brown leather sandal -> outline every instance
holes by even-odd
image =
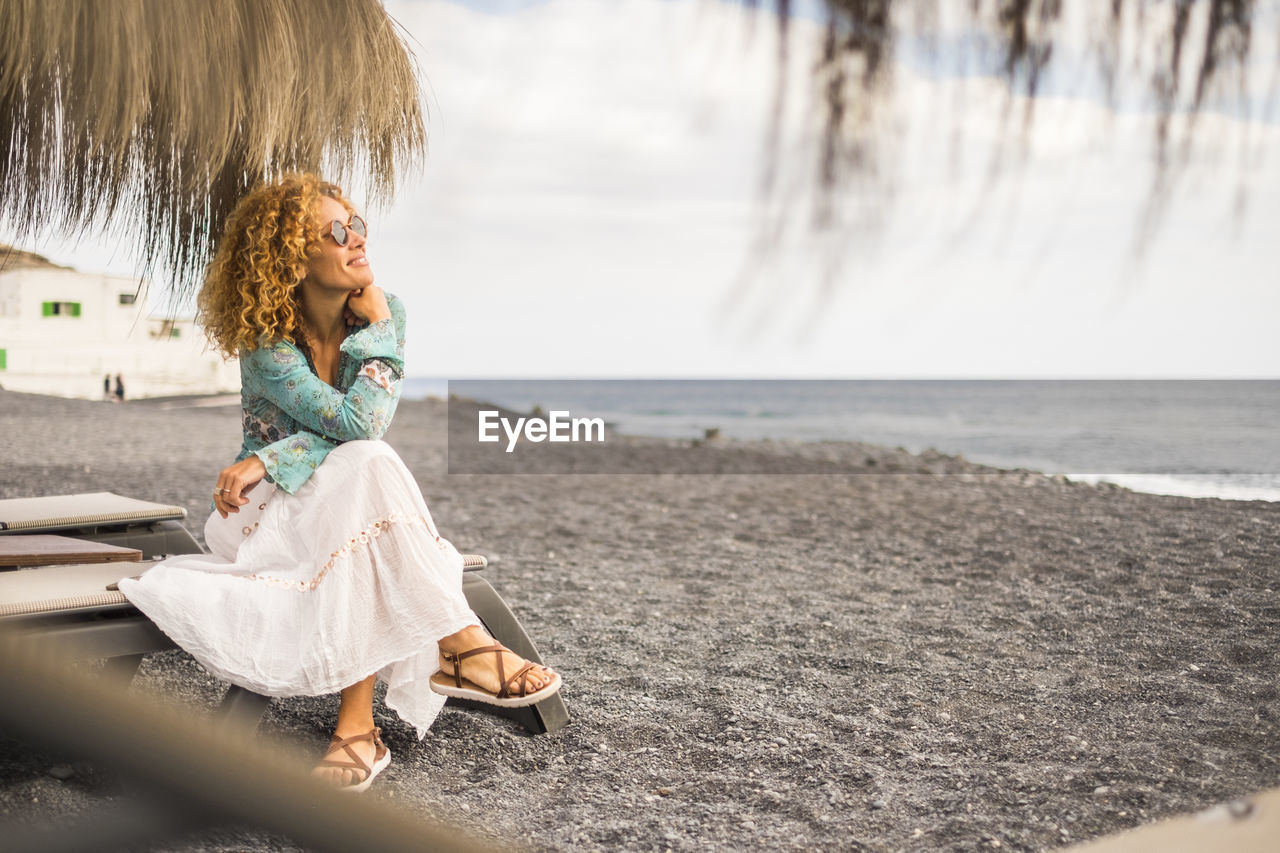
[[[529,673],[541,665],[528,661],[509,678],[505,677],[502,654],[511,651],[499,644],[494,644],[457,653],[452,653],[441,650],[440,655],[445,662],[452,664],[454,671],[452,675],[439,671],[430,678],[431,689],[436,693],[455,698],[463,698],[504,707],[522,707],[535,704],[552,695],[560,689],[562,682],[558,673],[548,669],[553,679],[539,690],[530,692]],[[494,693],[460,676],[460,662],[466,658],[485,653],[494,653],[498,655],[497,668],[500,689]]]
[[[327,754],[333,754],[340,747],[346,752],[352,761],[325,758],[319,762],[318,767],[332,767],[352,770],[364,774],[358,782],[346,785],[337,786],[338,790],[356,793],[366,790],[378,774],[390,764],[391,755],[389,750],[380,739],[380,729],[376,727],[365,734],[339,739],[336,735],[332,736]],[[349,744],[362,741],[372,741],[375,745],[374,763],[372,767],[365,763]]]

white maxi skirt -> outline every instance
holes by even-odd
[[[429,677],[439,669],[437,640],[479,622],[462,593],[462,557],[452,544],[439,536],[416,482],[396,453],[381,441],[351,441],[337,446],[296,494],[287,494],[263,480],[247,494],[251,502],[225,519],[214,511],[204,529],[210,554],[184,555],[163,561],[136,580],[120,581],[119,590],[181,647],[217,677],[264,695],[280,697],[334,693],[375,673],[387,684],[386,703],[423,736],[445,702],[429,688]]]

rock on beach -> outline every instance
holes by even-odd
[[[1060,847],[1174,814],[1191,812],[1279,784],[1280,505],[1147,495],[974,465],[959,458],[851,444],[717,441],[718,474],[498,475],[446,474],[444,402],[403,401],[387,439],[414,472],[442,532],[462,550],[498,557],[485,575],[515,610],[546,659],[562,673],[573,722],[559,733],[530,736],[499,717],[447,708],[424,741],[380,703],[376,715],[396,760],[368,794],[417,813],[461,818],[487,838],[545,849],[705,849],[1036,850]],[[152,400],[113,405],[0,392],[1,498],[103,490],[185,506],[193,534],[201,531],[211,485],[239,448],[239,408]],[[109,771],[46,756],[12,740],[0,740],[0,820],[10,824],[70,816],[124,795]],[[148,657],[138,681],[192,714],[211,714],[224,686],[177,650]],[[335,696],[274,700],[259,733],[322,753],[336,707]],[[288,841],[253,830],[222,828],[170,843],[171,850],[294,849]],[[868,473],[796,474],[805,457],[843,461]],[[777,474],[733,472],[759,469],[761,458],[777,459]],[[657,454],[688,451],[654,439],[646,448]]]

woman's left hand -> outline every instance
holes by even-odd
[[[214,494],[214,507],[224,519],[230,514],[239,512],[239,508],[250,501],[245,495],[266,476],[266,467],[257,455],[250,455],[245,459],[235,463],[220,472]]]
[[[381,320],[391,318],[391,312],[384,291],[376,285],[371,284],[364,287],[350,292],[346,302],[346,309],[353,313],[359,320],[368,323],[375,323]]]

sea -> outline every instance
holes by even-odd
[[[622,434],[699,439],[712,429],[729,438],[862,441],[920,452],[929,449],[1000,467],[1030,469],[1088,482],[1109,481],[1141,492],[1227,499],[1280,501],[1280,380],[738,380],[734,379],[658,380],[456,380],[409,378],[402,392],[409,398],[458,396],[487,401],[519,412],[567,410],[575,417],[602,417]]]

